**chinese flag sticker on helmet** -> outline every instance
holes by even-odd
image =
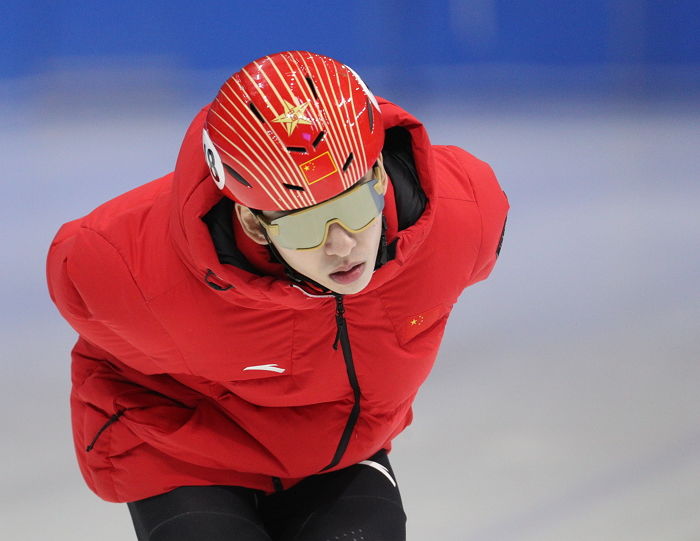
[[[334,162],[332,157],[329,152],[326,152],[300,165],[300,167],[309,185],[329,177],[338,171],[336,164]]]

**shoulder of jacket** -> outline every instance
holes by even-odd
[[[52,298],[67,319],[75,318],[84,319],[112,319],[106,316],[114,306],[117,299],[121,302],[128,297],[133,302],[134,297],[144,299],[134,280],[132,272],[123,255],[103,233],[80,224],[71,234],[53,243],[47,259],[47,275]],[[96,318],[96,312],[102,313],[102,317]]]
[[[437,171],[449,173],[437,179],[441,182],[441,196],[446,197],[464,199],[468,201],[475,201],[480,205],[490,198],[494,192],[502,192],[495,175],[490,165],[462,148],[456,146],[436,145],[433,149]]]
[[[92,229],[99,231],[118,228],[131,220],[139,221],[145,213],[149,213],[158,198],[171,192],[173,172],[164,176],[136,187],[115,197],[99,206],[82,219],[82,223]]]
[[[154,234],[153,228],[162,229],[163,235],[167,230],[169,214],[164,206],[162,215],[152,216],[153,201],[167,188],[168,176],[138,187],[103,204],[84,217],[64,224],[57,233],[50,247],[47,259],[47,275],[51,296],[58,305],[62,298],[69,301],[66,305],[80,307],[108,302],[113,297],[138,291],[133,271],[134,261],[147,246],[141,246],[145,237]]]

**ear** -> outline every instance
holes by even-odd
[[[247,236],[256,243],[262,245],[267,245],[268,242],[263,229],[255,216],[248,207],[235,203],[235,212],[238,220]]]
[[[387,189],[388,181],[388,177],[383,165],[383,157],[381,153],[380,153],[377,159],[376,168],[378,171],[378,180],[377,189],[378,193],[385,194]]]

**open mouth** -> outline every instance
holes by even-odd
[[[344,271],[338,271],[334,272],[329,275],[332,280],[340,284],[348,284],[355,281],[361,276],[365,266],[364,262],[357,264]]]

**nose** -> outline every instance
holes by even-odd
[[[353,233],[350,232],[337,223],[333,223],[329,227],[328,233],[324,247],[326,254],[342,257],[347,256],[357,244],[357,241]]]

